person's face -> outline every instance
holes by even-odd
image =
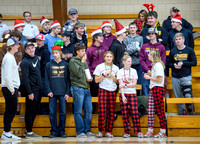
[[[31,21],[31,14],[29,13],[25,13],[25,14],[24,18],[27,23],[30,23]]]
[[[83,35],[84,33],[84,27],[80,27],[77,29],[75,29],[76,33],[80,34],[78,35]]]
[[[105,26],[104,28],[103,26],[103,30],[104,34],[110,34],[111,33],[111,29],[113,29],[109,26]]]
[[[156,22],[157,20],[158,19],[152,16],[148,16],[148,22],[150,26],[153,26]]]
[[[139,15],[140,21],[144,21],[145,19],[144,15],[141,13]]]
[[[172,28],[175,29],[180,25],[178,22],[171,21]]]
[[[78,16],[78,14],[76,13],[72,13],[74,14],[70,14],[69,17],[72,21],[73,21],[77,20]]]
[[[151,62],[152,60],[152,54],[150,52],[148,55],[148,58]]]
[[[95,42],[96,41],[99,43],[103,43],[104,37],[102,36],[98,36],[95,38]]]
[[[150,39],[151,40],[156,39],[156,34],[154,33],[149,33],[148,35]]]
[[[137,30],[137,26],[135,25],[130,25],[129,30],[130,34],[135,34]]]
[[[70,41],[70,37],[65,36],[61,36],[61,40],[64,42],[69,42]]]
[[[25,50],[25,51],[29,56],[34,57],[35,53],[35,47],[33,45],[29,45]]]
[[[123,40],[124,39],[126,38],[126,33],[125,32],[121,34]]]
[[[20,32],[21,34],[24,30],[24,26],[20,26],[22,27],[18,27],[16,30]]]
[[[127,58],[124,62],[123,60],[124,67],[130,68],[132,64],[132,59],[131,58]]]
[[[52,28],[53,33],[56,35],[57,35],[61,32],[61,28],[59,27],[55,27],[57,28]]]
[[[50,26],[49,22],[45,22],[42,27],[44,29],[42,30],[49,31],[50,27]]]
[[[83,58],[83,56],[84,56],[86,52],[85,53],[85,49],[81,49],[77,51],[76,50],[77,55],[81,58]]]
[[[44,40],[36,39],[37,46],[40,48],[43,46],[44,46],[44,42],[46,42]]]
[[[19,41],[19,37],[15,36],[10,37],[13,38],[14,38],[18,41]]]
[[[113,55],[109,53],[105,55],[107,56],[104,57],[105,62],[110,64],[111,62],[112,64],[113,59]]]
[[[175,40],[176,45],[179,46],[180,46],[184,44],[184,38],[180,36],[181,37],[176,37]]]
[[[172,12],[174,11],[170,12],[170,16],[172,17],[178,13],[176,12]]]
[[[20,45],[21,44],[14,44],[11,48],[14,52],[14,53],[18,52]]]
[[[52,54],[55,60],[59,60],[57,59],[61,58],[61,52],[57,51],[52,51]]]

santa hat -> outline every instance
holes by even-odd
[[[102,28],[106,26],[110,26],[112,29],[112,24],[108,21],[103,21],[101,28]]]
[[[52,51],[58,51],[62,52],[62,50],[60,46],[55,45],[52,47]]]
[[[43,15],[40,20],[40,23],[42,27],[45,22],[49,22],[49,20],[44,17]]]
[[[22,20],[18,20],[18,19],[14,21],[14,30],[15,30],[20,27],[22,26],[25,27],[25,25],[23,21]]]
[[[98,35],[98,36],[103,35],[101,28],[100,26],[99,28],[98,28],[91,32],[91,36]]]
[[[182,19],[180,14],[176,14],[176,16],[175,14],[171,20],[172,21],[176,22],[180,22],[182,25]]]
[[[116,19],[114,19],[115,23],[116,31],[116,35],[119,35],[127,31],[126,30]]]
[[[36,40],[37,39],[44,41],[45,41],[44,35],[43,34],[39,34],[36,36]]]
[[[56,19],[51,25],[51,29],[55,27],[60,26],[60,24]]]

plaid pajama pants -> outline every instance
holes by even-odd
[[[157,87],[153,87],[150,91],[149,93],[148,104],[148,127],[153,128],[154,126],[154,117],[155,113],[156,113],[160,121],[160,125],[162,129],[166,129],[166,119],[164,109],[164,104],[163,99],[165,95],[165,89],[162,87],[155,86]]]
[[[134,131],[137,135],[138,132],[141,132],[140,123],[140,121],[138,111],[137,98],[136,94],[125,94],[125,96],[127,99],[127,103],[123,103],[121,94],[120,97],[120,103],[122,112],[122,116],[123,122],[125,133],[130,134],[131,126],[130,127],[129,116],[129,112],[131,115],[134,127]]]
[[[99,115],[98,120],[98,125],[99,131],[103,132],[104,130],[104,121],[106,117],[106,121],[105,132],[112,132],[114,120],[115,105],[116,101],[116,93],[115,91],[111,92],[104,89],[99,88],[98,99],[98,111]]]

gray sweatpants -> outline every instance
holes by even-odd
[[[193,97],[192,92],[192,77],[190,76],[186,76],[188,77],[178,78],[173,78],[172,76],[172,84],[174,93],[176,98],[191,98]],[[179,114],[183,114],[182,113],[185,108],[185,104],[178,104]],[[187,108],[193,108],[193,104],[186,104]],[[187,94],[184,94],[184,90],[185,92]],[[188,110],[189,112],[189,109]]]

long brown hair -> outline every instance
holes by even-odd
[[[146,10],[142,10],[138,13],[138,18],[137,19],[140,23],[140,14],[142,14],[145,18],[142,24],[142,27],[144,27],[144,26],[147,22],[147,14],[148,14]]]

